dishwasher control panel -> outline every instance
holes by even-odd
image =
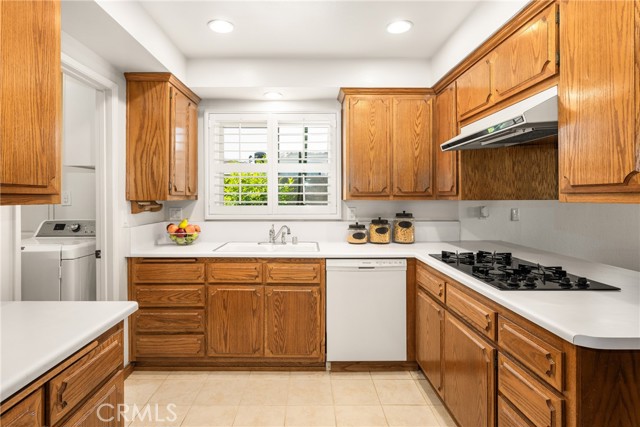
[[[334,268],[341,268],[362,269],[366,268],[387,269],[406,269],[407,264],[405,259],[391,259],[326,259],[326,266],[327,270]]]

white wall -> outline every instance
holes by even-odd
[[[20,236],[18,231],[20,219],[19,216],[19,208],[12,206],[0,206],[0,301],[11,301],[20,299],[19,290],[15,285],[20,281],[20,270],[18,262],[20,254],[19,249],[19,242]]]

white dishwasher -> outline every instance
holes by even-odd
[[[326,293],[327,361],[406,361],[406,259],[326,259]]]

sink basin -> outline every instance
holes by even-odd
[[[238,252],[259,253],[288,252],[292,253],[311,252],[318,252],[319,250],[318,242],[299,242],[296,244],[289,243],[285,244],[276,244],[265,242],[228,242],[223,245],[215,249],[214,252]]]

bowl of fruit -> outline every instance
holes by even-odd
[[[199,225],[193,224],[189,224],[187,219],[184,219],[177,225],[173,223],[168,224],[166,228],[170,239],[178,245],[189,245],[198,239],[201,230]]]

